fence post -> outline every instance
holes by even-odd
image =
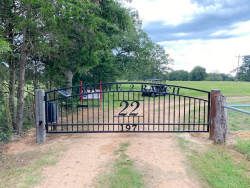
[[[35,105],[36,123],[36,142],[38,143],[42,143],[46,141],[46,137],[45,120],[45,103],[44,98],[45,94],[44,90],[40,89],[36,89],[35,92]]]
[[[211,111],[210,115],[211,119],[211,123],[209,139],[214,140],[214,143],[219,144],[225,143],[226,142],[227,124],[227,115],[226,108],[223,107],[226,105],[226,98],[222,95],[220,90],[212,90],[211,93]]]

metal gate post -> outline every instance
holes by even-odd
[[[40,89],[36,89],[35,92],[35,107],[36,113],[35,111],[36,117],[36,142],[38,143],[42,143],[46,141],[46,137],[45,120],[45,103],[44,98],[45,94],[44,90]]]

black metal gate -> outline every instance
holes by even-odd
[[[48,133],[85,133],[108,132],[208,132],[210,123],[210,92],[197,89],[165,84],[146,83],[136,82],[123,82],[119,83],[89,84],[45,92],[46,120],[46,128]]]

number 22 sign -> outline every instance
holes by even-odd
[[[118,115],[121,116],[136,116],[139,114],[135,112],[139,107],[140,105],[139,101],[132,101],[129,105],[129,102],[125,100],[123,100],[122,102],[121,100],[120,107],[124,106],[122,105],[125,104],[124,108],[120,111]],[[133,110],[129,112],[125,110],[130,106],[135,108],[131,109]]]

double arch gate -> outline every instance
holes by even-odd
[[[210,92],[192,88],[163,84],[132,82],[121,82],[119,83],[89,84],[45,92],[46,129],[48,133],[83,133],[116,132],[209,132],[210,120]]]

